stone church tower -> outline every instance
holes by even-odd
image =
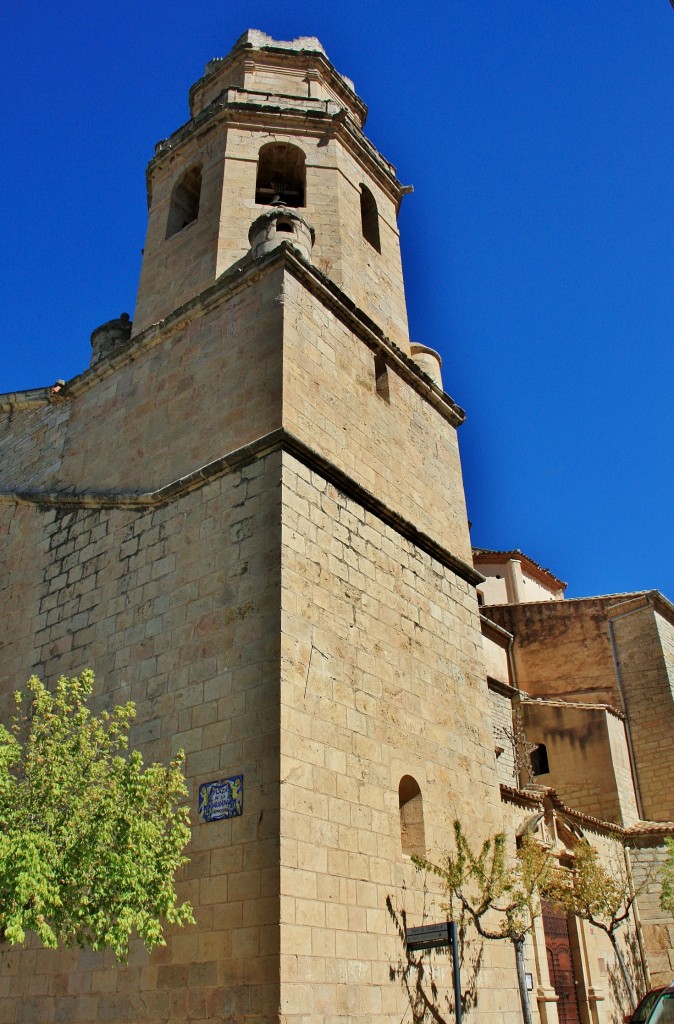
[[[194,822],[191,856],[179,893],[193,902],[197,925],[168,935],[168,947],[150,956],[136,943],[128,966],[115,966],[107,956],[28,948],[0,976],[0,1020],[328,1022],[364,1020],[397,1024],[409,1009],[409,988],[430,986],[445,1017],[451,1000],[451,960],[435,954],[425,981],[409,974],[398,926],[442,919],[409,858],[414,851],[440,856],[458,811],[469,829],[498,829],[500,814],[476,594],[456,433],[464,414],[442,390],[437,356],[409,341],[396,216],[404,191],[392,166],[363,135],[366,107],[314,38],[278,42],[251,30],[190,89],[190,121],[157,146],[147,171],[149,222],[135,316],[110,322],[94,332],[92,366],[63,387],[0,396],[0,589],[3,605],[0,665],[3,701],[33,670],[48,680],[93,666],[104,705],[134,699],[140,713],[131,741],[157,760],[185,748]],[[483,1022],[519,1020],[514,961],[501,948],[485,952]],[[209,814],[208,795],[226,790],[225,780],[237,780],[237,815]]]

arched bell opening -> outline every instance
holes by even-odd
[[[282,205],[293,208],[305,207],[306,182],[305,155],[300,148],[289,143],[267,143],[259,151],[256,181],[255,202],[261,205]]]
[[[202,180],[202,166],[196,165],[187,170],[178,181],[174,187],[171,198],[167,223],[166,237],[168,239],[198,219]]]

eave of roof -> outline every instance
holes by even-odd
[[[547,584],[551,584],[558,589],[565,590],[568,584],[557,577],[548,569],[543,567],[523,552],[518,549],[503,551],[473,547],[473,555],[474,563],[484,564],[489,562],[506,563],[513,559],[522,562],[529,574]]]
[[[542,808],[544,799],[548,798],[555,809],[577,822],[597,830],[610,833],[623,840],[645,837],[674,837],[674,822],[668,821],[657,822],[641,820],[628,827],[625,827],[613,822],[603,820],[570,807],[561,800],[556,790],[546,787],[539,787],[533,791],[501,784],[500,789],[502,800],[509,801],[530,808]]]

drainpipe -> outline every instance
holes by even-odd
[[[516,753],[517,780],[519,788],[526,788],[531,784],[532,780],[526,768],[526,737],[524,733],[524,726],[523,713],[521,709],[522,700],[516,674],[514,654],[514,645],[515,637],[511,634],[508,639],[507,650],[507,660],[510,683],[517,691],[517,695],[513,697],[512,704],[513,711],[515,716],[521,716],[519,721],[521,730],[513,723],[513,730],[514,740],[517,748]]]

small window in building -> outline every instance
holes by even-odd
[[[399,786],[399,798],[400,820],[402,850],[404,854],[411,855],[425,856],[425,835],[423,813],[423,801],[421,792],[418,784],[412,776],[406,775],[401,779]]]
[[[197,219],[199,210],[202,176],[200,165],[187,170],[175,185],[171,199],[167,224],[166,238],[169,238]]]
[[[376,393],[388,403],[390,400],[389,382],[388,373],[388,369],[385,358],[381,353],[377,353],[374,360],[375,378],[375,383]]]
[[[549,766],[547,752],[545,744],[539,743],[531,750],[530,757],[533,775],[537,776],[549,773]]]
[[[293,224],[288,221],[282,221],[278,220],[276,224],[276,232],[287,233],[294,233]]]
[[[362,232],[363,236],[377,252],[381,252],[378,212],[376,202],[372,193],[364,184],[360,184],[360,199]]]
[[[263,146],[259,152],[256,183],[255,202],[262,205],[282,204],[294,208],[305,206],[305,154],[299,147],[284,143],[270,143]]]

